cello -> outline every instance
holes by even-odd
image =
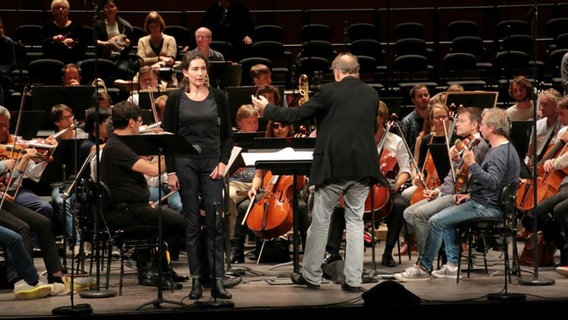
[[[517,209],[527,211],[532,209],[542,200],[557,193],[561,182],[568,174],[568,168],[566,168],[545,172],[544,167],[544,161],[562,156],[568,149],[568,145],[564,141],[559,141],[548,148],[543,158],[538,163],[536,175],[536,182],[532,179],[523,179],[519,184],[516,196],[516,205]]]
[[[293,198],[294,192],[293,187],[294,183],[294,179],[293,175],[273,175],[270,171],[266,171],[263,181],[263,186],[264,192],[261,198],[255,202],[251,202],[252,207],[245,218],[248,228],[257,236],[262,239],[270,239],[275,238],[289,231],[293,226]],[[296,185],[299,191],[305,185],[305,176],[297,176],[298,181]]]

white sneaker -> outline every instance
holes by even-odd
[[[33,299],[42,298],[47,296],[52,292],[51,286],[40,281],[34,286],[29,284],[23,280],[20,280],[14,284],[14,294],[17,299]]]
[[[568,277],[568,266],[560,266],[555,269],[557,273],[565,277]]]
[[[394,275],[395,279],[405,282],[420,281],[425,281],[430,279],[430,274],[417,265],[414,266],[406,269],[404,272],[400,273],[395,273]]]
[[[431,274],[433,277],[447,279],[457,279],[457,268],[456,266],[454,271],[451,271],[449,267],[447,265],[443,265],[440,269],[437,270],[432,272]]]
[[[50,295],[52,296],[56,296],[61,294],[65,294],[66,288],[67,287],[63,284],[58,282],[55,282],[50,284],[51,290]]]

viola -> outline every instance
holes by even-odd
[[[293,215],[294,175],[272,175],[271,171],[267,171],[263,180],[264,192],[262,196],[251,208],[246,221],[250,230],[261,239],[270,239],[275,238],[289,231],[293,226]],[[298,176],[296,185],[298,190],[304,187],[305,181],[305,176]]]
[[[542,200],[557,193],[561,182],[568,174],[568,167],[560,170],[552,170],[548,172],[545,172],[544,167],[544,163],[546,160],[556,158],[561,156],[568,151],[568,145],[561,141],[547,148],[545,155],[538,163],[536,178],[536,185],[533,179],[525,179],[520,182],[517,190],[516,199],[516,207],[520,210],[528,211],[532,209]]]

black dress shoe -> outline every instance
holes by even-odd
[[[362,288],[360,287],[355,287],[351,286],[346,283],[344,283],[341,285],[341,289],[344,291],[350,292],[353,293],[357,293],[362,292]]]
[[[384,266],[391,267],[395,267],[396,265],[396,263],[392,256],[393,255],[383,255],[382,258],[382,265]]]
[[[328,264],[337,261],[342,260],[342,256],[337,253],[328,253],[324,258],[322,262],[323,265]]]
[[[223,284],[223,279],[217,279],[214,284],[213,288],[211,290],[211,296],[215,298],[226,299],[230,299],[232,298],[232,294],[226,291],[226,290]]]
[[[319,289],[320,287],[320,285],[318,285],[312,284],[305,280],[305,278],[299,273],[293,272],[291,275],[291,279],[294,284],[301,285],[306,285],[308,289]]]
[[[192,300],[200,299],[202,296],[203,291],[200,279],[198,278],[193,278],[192,281],[192,288],[189,294],[189,298]]]
[[[232,248],[231,251],[231,255],[230,262],[235,264],[240,263],[244,263],[244,258],[245,258],[243,250],[239,249]]]

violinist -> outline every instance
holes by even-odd
[[[438,173],[438,164],[442,167],[447,166],[441,159],[433,157],[429,148],[433,144],[441,145],[446,143],[446,135],[450,130],[449,108],[439,99],[434,98],[429,101],[428,113],[424,122],[423,130],[420,133],[416,143],[419,144],[415,157],[419,162],[413,162],[412,170],[412,185],[406,188],[402,193],[403,197],[410,199],[410,205],[422,199],[423,199],[423,190],[426,188],[435,188],[441,183],[441,179],[440,175],[446,173]],[[404,254],[416,247],[415,240],[415,234],[411,224],[406,224],[405,244],[400,253]],[[442,97],[442,95],[436,95],[435,97]]]
[[[459,223],[478,217],[499,217],[503,214],[499,208],[499,201],[500,191],[507,185],[518,180],[520,175],[520,160],[514,147],[509,141],[509,123],[505,110],[498,108],[484,108],[479,129],[482,136],[491,146],[481,164],[476,162],[475,155],[468,147],[464,146],[462,156],[464,165],[468,166],[472,181],[469,194],[454,194],[454,204],[444,209],[432,216],[428,222],[428,230],[423,250],[417,263],[403,272],[394,274],[394,278],[404,282],[411,281],[427,281],[431,276],[447,279],[456,279],[459,259],[459,245],[456,233],[454,229]],[[448,262],[438,270],[432,271],[433,263],[438,255],[443,240]]]
[[[442,184],[435,188],[422,190],[424,199],[415,203],[404,210],[404,218],[407,224],[415,233],[419,258],[423,251],[428,229],[428,221],[430,217],[447,207],[454,205],[453,195],[455,194],[456,181],[450,171],[444,179]],[[461,139],[468,139],[470,146],[476,144],[472,148],[477,163],[481,163],[489,147],[485,140],[482,138],[479,132],[479,127],[481,119],[481,111],[479,108],[470,107],[459,109],[455,127],[457,136]],[[463,178],[468,179],[461,156],[457,156],[452,159],[454,170],[462,170]],[[462,181],[462,186],[458,193],[467,192],[468,181]],[[450,152],[456,152],[456,146],[453,146]]]
[[[560,180],[558,185],[550,185],[549,188],[555,189],[555,192],[549,191],[545,192],[550,195],[536,204],[533,213],[537,218],[537,230],[542,230],[545,241],[551,240],[560,252],[560,261],[556,270],[560,274],[564,276],[568,276],[568,179],[567,171],[568,165],[568,154],[566,144],[568,141],[568,133],[566,125],[568,125],[568,97],[563,97],[556,106],[558,121],[563,127],[553,139],[553,145],[557,145],[562,147],[556,154],[550,157],[545,155],[546,159],[538,171],[548,174],[556,174]]]
[[[48,152],[40,151],[33,153],[38,156],[32,156],[24,150],[31,141],[26,141],[9,133],[9,126],[1,128],[0,135],[0,143],[9,147],[15,146],[19,151],[9,152],[5,153],[8,158],[14,158],[18,159],[15,169],[7,179],[11,183],[4,194],[4,198],[8,198],[20,205],[40,213],[49,219],[53,218],[54,210],[50,203],[40,198],[32,189],[23,187],[24,179],[29,179],[33,181],[32,185],[38,182],[45,167],[49,156]],[[6,123],[10,123],[10,112],[4,107],[0,106],[0,121]],[[57,145],[57,141],[52,137],[48,137],[45,141],[46,147],[53,148]]]

